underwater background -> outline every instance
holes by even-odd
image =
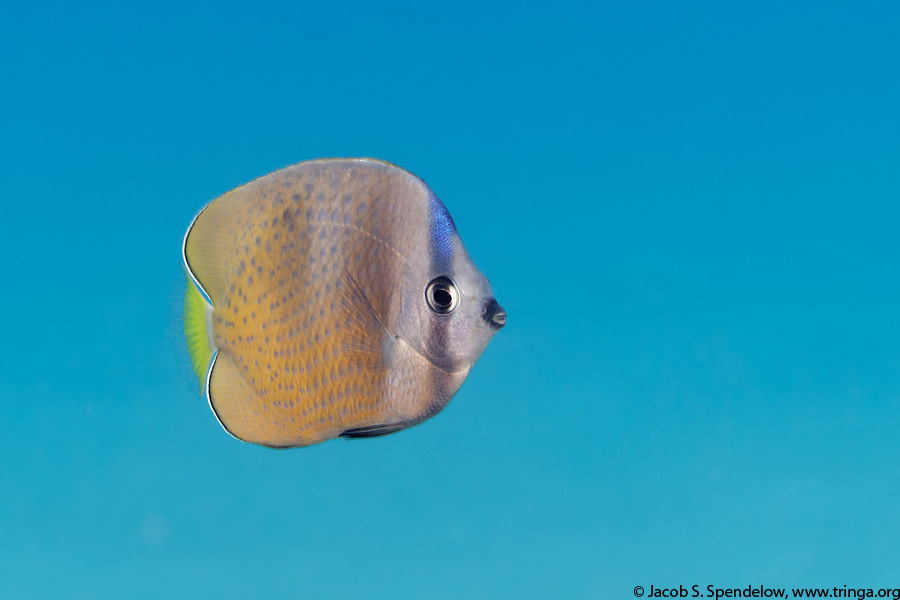
[[[634,586],[900,587],[900,113],[900,5],[894,2],[516,2],[184,3],[10,3],[0,19],[0,252],[0,598],[632,598]],[[279,452],[238,442],[221,430],[193,376],[180,329],[184,281],[180,247],[187,225],[206,202],[242,183],[303,159],[368,155],[396,163],[426,180],[449,209],[470,252],[510,316],[456,397],[438,417],[398,435]]]

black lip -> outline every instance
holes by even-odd
[[[488,322],[494,328],[499,329],[503,327],[506,323],[507,316],[506,312],[503,308],[495,299],[492,299],[486,303],[483,315],[484,320]]]

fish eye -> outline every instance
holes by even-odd
[[[440,314],[449,314],[456,308],[459,302],[459,293],[454,283],[447,277],[442,276],[434,279],[428,284],[425,291],[426,301],[430,309],[434,312]]]

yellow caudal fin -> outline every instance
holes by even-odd
[[[214,348],[211,343],[212,307],[203,296],[193,281],[188,281],[184,303],[184,328],[189,354],[196,374],[202,386],[205,386],[206,375],[212,358]]]

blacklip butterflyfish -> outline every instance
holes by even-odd
[[[302,447],[339,437],[362,438],[389,434],[423,422],[441,411],[456,393],[493,335],[506,323],[506,313],[493,296],[489,282],[472,261],[445,206],[421,179],[394,165],[374,159],[325,159],[299,163],[245,184],[210,202],[192,221],[183,241],[183,260],[188,276],[184,316],[185,332],[192,363],[214,413],[225,430],[240,440],[271,447]]]

